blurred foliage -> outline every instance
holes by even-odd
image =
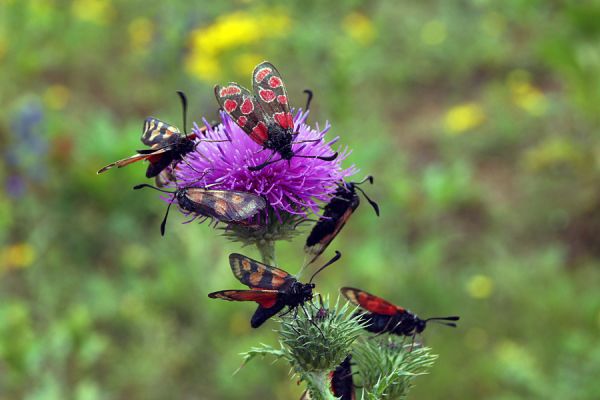
[[[242,360],[238,353],[261,342],[275,343],[269,326],[251,331],[248,321],[254,306],[210,301],[205,294],[235,284],[226,261],[227,253],[240,250],[206,225],[173,226],[165,239],[157,231],[165,204],[149,193],[133,192],[130,187],[143,181],[143,166],[136,165],[96,177],[95,170],[136,150],[143,120],[148,114],[179,125],[181,118],[175,90],[185,89],[191,101],[191,119],[216,119],[213,84],[232,80],[249,86],[251,68],[257,60],[269,59],[283,72],[294,105],[304,103],[303,88],[312,88],[316,94],[311,122],[330,120],[336,133],[354,152],[350,160],[377,180],[369,192],[380,204],[383,216],[377,220],[366,206],[361,207],[333,245],[345,254],[342,262],[318,277],[318,291],[333,294],[342,285],[361,286],[423,315],[461,314],[460,328],[429,327],[424,340],[440,356],[431,374],[420,378],[413,398],[483,399],[551,398],[598,399],[600,385],[600,297],[596,294],[600,275],[600,144],[598,108],[600,101],[600,1],[484,0],[430,1],[223,1],[219,2],[92,0],[0,0],[0,140],[2,152],[0,211],[0,399],[153,399],[176,398],[219,399],[299,398],[301,389],[289,380],[284,365],[255,365],[231,376]],[[287,270],[295,271],[303,261],[301,238],[278,245],[278,261]],[[256,258],[256,249],[241,250]]]

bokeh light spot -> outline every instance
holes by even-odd
[[[471,277],[467,283],[467,290],[470,296],[477,299],[484,299],[490,297],[493,291],[493,282],[491,278],[487,276],[483,275],[475,275]]]

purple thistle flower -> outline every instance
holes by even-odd
[[[328,201],[341,180],[350,176],[357,172],[354,166],[344,169],[340,165],[349,154],[347,149],[336,149],[340,155],[333,161],[326,161],[315,158],[301,158],[293,157],[289,162],[284,160],[269,165],[257,171],[249,171],[248,166],[256,166],[266,161],[271,154],[271,150],[265,149],[255,142],[223,112],[220,113],[222,123],[212,129],[205,119],[204,123],[210,128],[203,134],[195,123],[193,131],[201,138],[222,142],[200,142],[195,152],[190,153],[184,162],[179,163],[175,171],[179,187],[193,186],[198,187],[208,186],[212,189],[239,190],[264,196],[279,220],[282,212],[305,217],[309,212],[320,213],[319,203]],[[329,123],[321,130],[317,124],[315,130],[305,123],[308,113],[300,110],[295,114],[294,125],[297,134],[293,141],[320,139],[314,142],[293,144],[293,150],[295,154],[307,156],[327,156],[333,153],[332,146],[339,140],[339,136],[326,143],[324,137],[331,127]]]

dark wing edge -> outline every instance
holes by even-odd
[[[238,253],[232,253],[229,257],[230,266],[235,277],[242,283],[252,288],[271,289],[279,289],[295,279],[294,277],[285,271],[276,267],[269,266],[265,264],[245,256]]]

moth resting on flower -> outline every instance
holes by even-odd
[[[264,61],[256,66],[252,75],[253,94],[247,89],[236,83],[232,82],[225,86],[216,85],[214,89],[217,100],[221,107],[250,138],[265,149],[273,150],[268,159],[259,165],[248,167],[253,171],[259,170],[270,164],[283,160],[290,160],[294,157],[309,158],[318,158],[325,161],[332,161],[337,157],[338,153],[325,156],[321,155],[308,155],[296,154],[293,149],[293,139],[298,133],[294,128],[294,123],[288,102],[287,91],[280,74],[271,63]],[[274,154],[280,154],[280,159],[272,160]],[[300,140],[294,143],[302,143]]]

